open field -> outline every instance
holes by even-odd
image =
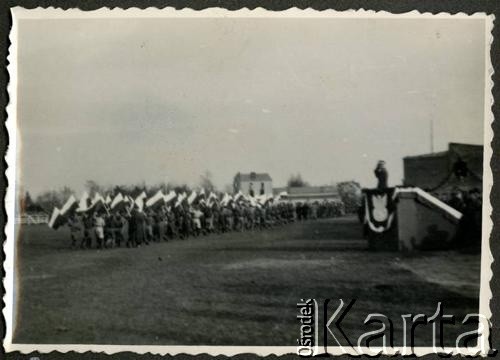
[[[364,318],[371,312],[383,313],[393,319],[396,343],[400,343],[402,330],[401,315],[411,313],[434,314],[438,300],[444,303],[445,313],[455,315],[459,323],[467,312],[478,312],[480,256],[444,252],[422,253],[411,257],[389,252],[368,252],[366,241],[362,239],[360,226],[354,216],[292,224],[260,232],[233,233],[151,244],[137,249],[122,248],[107,250],[70,250],[67,230],[52,231],[45,226],[26,226],[20,231],[17,248],[19,303],[14,343],[154,344],[159,345],[189,344],[210,345],[295,345],[299,332],[296,303],[302,298],[357,299],[352,311],[342,323],[346,333],[355,335],[374,329],[363,325]],[[417,344],[429,344],[431,330],[417,332]],[[446,337],[455,340],[456,329],[452,325]]]

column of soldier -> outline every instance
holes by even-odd
[[[293,203],[278,196],[262,195],[252,197],[244,195],[240,192],[234,196],[227,194],[206,193],[203,188],[200,192],[193,191],[189,196],[185,193],[178,194],[172,191],[164,195],[161,190],[148,199],[145,191],[134,199],[129,196],[119,193],[113,197],[109,196],[104,197],[96,193],[92,199],[85,193],[78,203],[73,195],[66,202],[61,209],[55,207],[48,225],[55,230],[64,225],[68,226],[70,234],[72,247],[93,248],[93,242],[98,249],[124,246],[131,247],[139,247],[150,243],[175,239],[185,239],[213,233],[239,232],[265,229],[302,220],[341,216],[344,212],[342,203],[323,201]]]

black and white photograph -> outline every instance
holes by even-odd
[[[297,354],[305,357],[320,354],[488,354],[490,282],[492,257],[489,249],[492,117],[490,46],[493,17],[485,14],[431,14],[358,11],[344,12],[290,9],[286,11],[248,10],[102,9],[94,11],[14,8],[9,56],[8,179],[5,276],[7,333],[3,343],[7,351],[83,351],[173,354]]]

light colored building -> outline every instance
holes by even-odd
[[[272,195],[273,193],[272,179],[268,173],[261,173],[251,172],[246,174],[238,172],[235,176],[233,184],[234,193],[238,193],[240,191],[245,195],[253,196],[264,195]]]
[[[309,202],[334,201],[332,202],[342,201],[336,186],[304,186],[302,187],[295,187],[275,188],[274,191],[275,195],[281,194],[282,198],[294,202]],[[286,192],[286,195],[282,194]]]

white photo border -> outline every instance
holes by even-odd
[[[16,267],[15,260],[15,217],[17,133],[17,70],[18,34],[19,20],[26,19],[124,18],[221,18],[225,17],[240,18],[365,18],[406,19],[484,19],[486,45],[485,50],[484,127],[483,179],[483,205],[480,290],[480,302],[479,313],[489,320],[492,316],[490,305],[492,295],[490,284],[493,274],[491,268],[493,258],[489,244],[493,224],[491,219],[492,211],[490,196],[493,180],[491,167],[493,132],[492,125],[494,118],[491,108],[493,104],[492,88],[494,84],[492,79],[493,69],[490,56],[494,15],[479,13],[468,15],[464,13],[421,13],[416,10],[401,14],[395,14],[385,11],[357,10],[340,11],[291,8],[283,11],[272,11],[261,8],[250,10],[246,8],[234,11],[221,8],[209,8],[202,10],[195,10],[188,8],[177,10],[171,7],[138,9],[105,8],[89,11],[75,9],[46,8],[27,9],[16,7],[11,9],[12,23],[8,61],[8,71],[10,79],[8,90],[10,101],[7,107],[7,116],[6,126],[9,138],[9,145],[5,158],[8,167],[5,173],[8,181],[5,202],[7,220],[5,228],[6,240],[4,244],[5,261],[3,266],[6,275],[3,281],[5,291],[3,315],[6,325],[4,348],[6,352],[18,351],[24,354],[33,352],[46,353],[56,351],[64,353],[72,351],[80,353],[91,351],[111,354],[128,351],[138,354],[154,354],[167,355],[187,354],[196,355],[201,354],[229,356],[246,353],[251,353],[259,356],[296,354],[297,346],[158,346],[69,344],[17,344],[12,342],[15,315],[14,272]],[[360,355],[353,350],[342,351],[339,347],[329,347],[328,355],[341,355],[345,354]],[[433,347],[415,347],[414,352],[418,357],[436,352]],[[470,354],[471,349],[451,349],[453,354]],[[490,325],[488,320],[484,320],[485,338],[489,338]],[[401,349],[395,348],[381,354],[394,355],[402,353]],[[487,356],[488,352],[478,348],[475,355]]]

